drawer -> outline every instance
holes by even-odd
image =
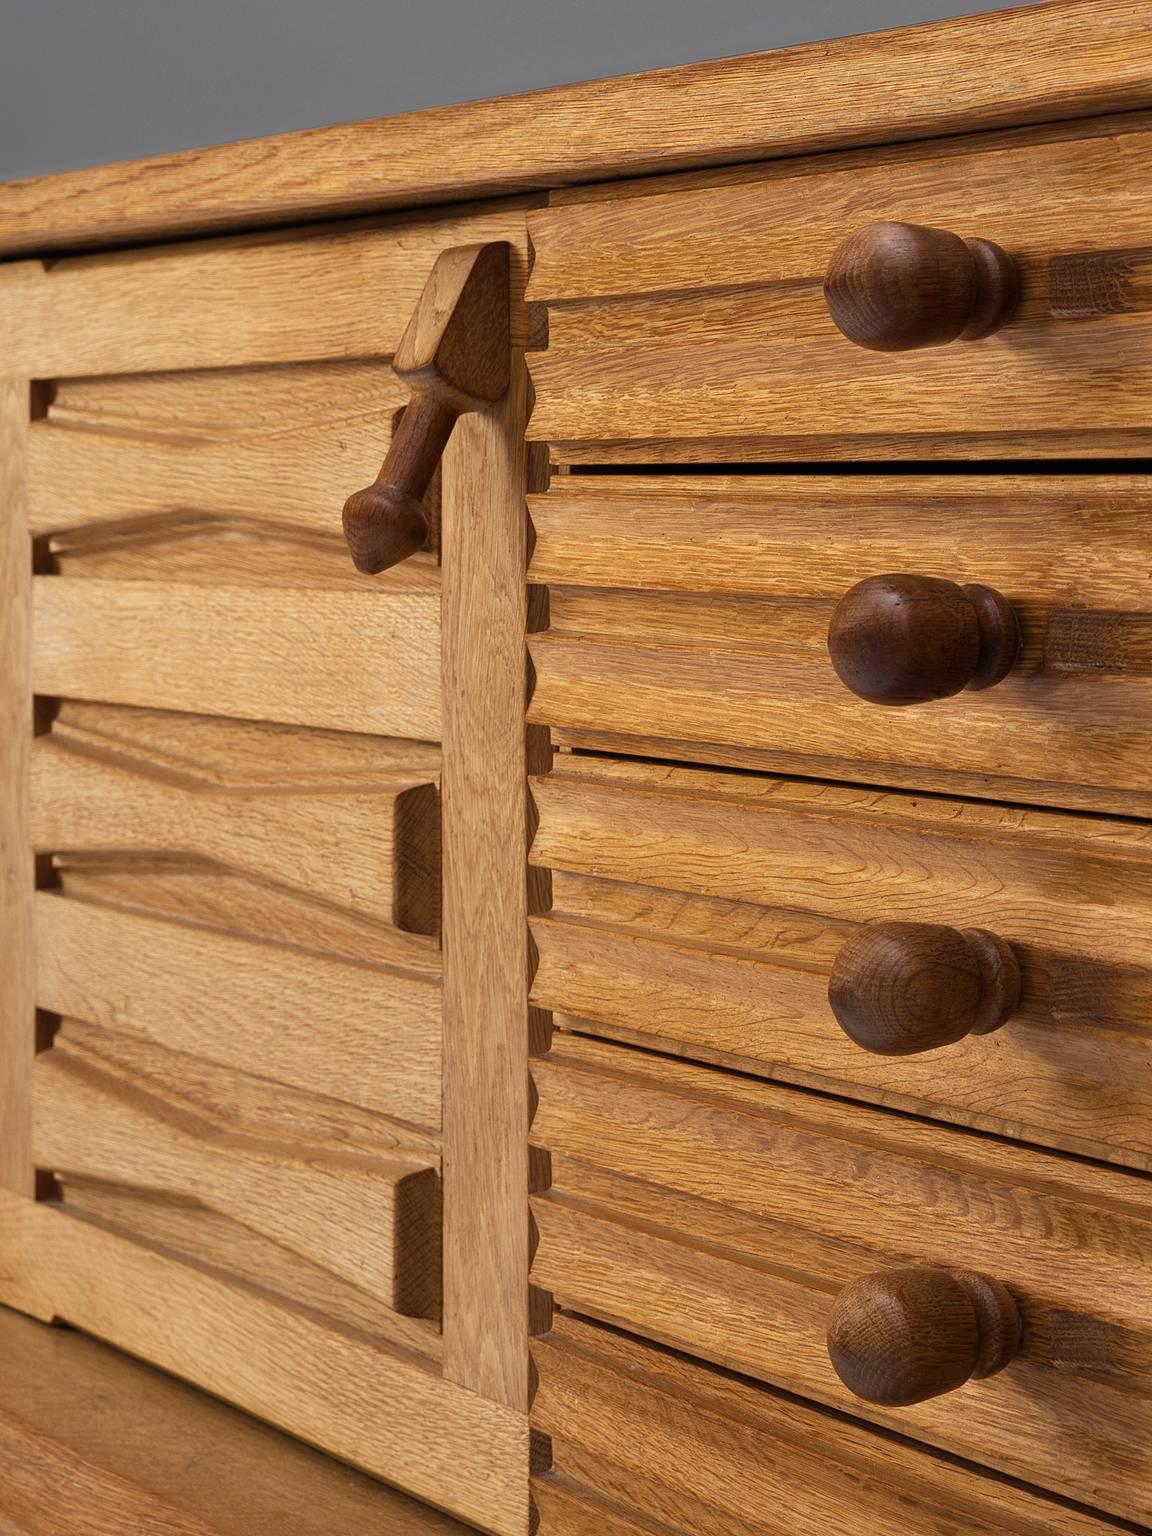
[[[459,1336],[459,1286],[450,1279],[442,1178],[451,1123],[444,1061],[448,987],[441,955],[442,599],[437,486],[430,492],[427,546],[381,579],[354,570],[340,526],[341,501],[377,471],[407,398],[388,361],[440,248],[518,232],[515,214],[360,226],[13,267],[0,274],[0,325],[12,378],[0,382],[0,536],[4,589],[0,842],[6,965],[0,985],[0,1033],[7,1065],[0,1091],[0,1303],[73,1325],[501,1536],[523,1536],[528,1432],[512,1402],[479,1390]]]
[[[540,820],[531,858],[553,872],[553,909],[532,921],[539,958],[533,997],[580,1029],[781,1079],[1152,1171],[1152,1067],[1148,1023],[1152,992],[1147,940],[1152,922],[1152,844],[1147,826],[1129,821],[560,753],[552,774],[532,780]],[[1009,945],[986,965],[967,935],[975,929]],[[1018,997],[996,992],[1019,971]],[[833,980],[845,1029],[829,1004]]]
[[[553,1188],[533,1201],[539,1241],[533,1275],[563,1306],[1141,1524],[1152,1514],[1152,1193],[1145,1177],[779,1086],[765,1084],[570,1035],[534,1066],[539,1103],[532,1137],[552,1155]],[[907,1310],[906,1334],[880,1294],[857,1306],[875,1358],[903,1384],[910,1358],[924,1366],[938,1395],[902,1408],[863,1401],[839,1381],[824,1339],[835,1303],[863,1277],[909,1265],[975,1272],[1003,1286],[1024,1324],[1017,1351],[1000,1373],[955,1385],[979,1366],[976,1314],[966,1311],[963,1346],[953,1338],[945,1303]]]
[[[557,743],[652,756],[1149,815],[1152,805],[1152,582],[1147,530],[1152,494],[1144,478],[1088,475],[958,476],[912,475],[572,476],[530,501],[537,538],[530,575],[550,587],[550,628],[530,640],[537,681],[529,718],[551,727]],[[1021,639],[1006,676],[994,686],[972,689],[992,640],[962,588],[971,584],[1001,594]],[[858,582],[891,574],[935,578],[914,626],[901,628],[882,594],[845,601]],[[858,676],[864,665],[916,671],[920,702],[890,708],[875,699],[907,698],[910,676]],[[830,655],[829,628],[835,614],[842,629]]]
[[[1111,1522],[887,1436],[736,1377],[694,1364],[671,1352],[570,1315],[561,1315],[532,1351],[540,1378],[532,1422],[553,1439],[553,1464],[532,1482],[542,1536],[633,1536],[658,1530],[680,1536],[781,1536],[785,1533],[842,1529],[849,1510],[852,1536],[1085,1536],[1107,1536],[1117,1530]]]
[[[778,161],[766,165],[554,194],[552,205],[529,218],[536,259],[528,295],[548,311],[548,345],[532,360],[536,402],[530,431],[564,461],[922,458],[1148,454],[1150,439],[1152,264],[1146,210],[1152,183],[1149,118],[1142,114],[975,137]],[[898,352],[870,351],[847,340],[831,319],[822,286],[842,242],[875,224],[895,222],[953,234],[947,254],[896,262],[888,249],[854,260],[849,276],[869,317],[921,309],[934,325],[968,279],[966,240],[984,240],[1003,248],[1017,267],[1020,299],[1003,329],[980,340]]]

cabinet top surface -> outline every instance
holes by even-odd
[[[1152,0],[1047,0],[1015,9],[610,79],[27,179],[0,185],[0,257],[26,255],[412,207],[575,184],[1152,106]]]

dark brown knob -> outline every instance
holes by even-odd
[[[883,922],[864,925],[842,946],[832,966],[828,995],[833,1014],[847,1035],[867,1052],[884,1055],[906,1055],[948,1046],[972,1034],[986,1034],[1000,1027],[1020,1006],[1021,976],[1018,959],[1008,942],[982,929],[960,930],[942,925],[913,922]]]
[[[888,574],[870,577],[856,584],[838,603],[829,626],[828,645],[833,666],[842,683],[861,698],[880,705],[907,706],[949,697],[963,690],[982,690],[1001,682],[1020,655],[1020,635],[1015,613],[1006,599],[991,588],[975,584],[961,586],[944,579],[916,575]]]
[[[957,340],[974,341],[992,334],[1008,321],[1020,301],[1017,264],[998,246],[984,239],[964,239],[950,231],[897,222],[879,222],[855,231],[834,251],[823,282],[826,301],[835,324],[850,341],[874,351],[896,352],[941,345]]]
[[[510,379],[509,278],[510,247],[503,241],[441,251],[398,348],[393,363],[395,374],[409,384],[412,393],[375,483],[347,498],[343,513],[344,533],[356,568],[374,575],[402,561],[425,545],[430,527],[421,503],[459,416],[493,403],[506,392]]]
[[[837,1296],[830,1318],[827,1339],[829,1357],[839,1378],[859,1399],[888,1406],[907,1406],[956,1390],[971,1380],[986,1378],[1002,1370],[1019,1351],[1022,1327],[1018,1306],[1004,1286],[996,1280],[969,1270],[920,1266],[878,1271],[851,1283]]]

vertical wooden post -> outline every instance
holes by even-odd
[[[450,1381],[524,1412],[528,1393],[528,1000],[527,801],[525,747],[526,649],[526,452],[527,380],[522,355],[516,354],[509,393],[492,408],[461,419],[444,458],[442,507],[444,1090],[444,1372]]]
[[[31,681],[32,557],[25,496],[25,452],[30,413],[30,386],[27,378],[0,377],[0,1186],[30,1198],[34,1193],[31,1123],[31,1069],[35,1045],[35,987],[33,957],[34,860],[29,838],[29,782],[33,720]]]

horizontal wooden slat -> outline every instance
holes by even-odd
[[[0,1345],[5,1367],[0,1376],[0,1458],[4,1467],[0,1511],[31,1536],[107,1536],[114,1530],[140,1536],[330,1536],[335,1527],[345,1536],[377,1536],[383,1527],[393,1536],[466,1536],[462,1526],[157,1371],[74,1331],[48,1328],[7,1311],[0,1312]]]
[[[541,1100],[532,1135],[553,1157],[553,1191],[533,1202],[540,1238],[533,1275],[567,1305],[1131,1520],[1148,1520],[1152,1415],[1152,1300],[1146,1278],[1152,1251],[1152,1196],[1146,1179],[915,1121],[563,1036],[534,1072]],[[1026,1320],[1022,1353],[1003,1374],[911,1408],[886,1410],[853,1398],[832,1372],[823,1341],[832,1297],[850,1279],[889,1264],[922,1262],[974,1268],[1002,1279],[1020,1302]]]
[[[34,580],[34,684],[37,692],[111,702],[435,740],[440,732],[439,597],[434,594],[229,589],[164,583],[43,576]]]
[[[505,239],[524,247],[524,214],[512,208],[496,212],[435,214],[323,229],[250,236],[59,261],[14,263],[0,269],[0,352],[12,370],[44,378],[391,356],[439,251],[456,245]]]
[[[49,892],[37,895],[38,1005],[48,1011],[150,1039],[161,1045],[427,1127],[439,1125],[441,1044],[439,987],[405,972],[354,964],[127,911],[110,909]]]
[[[422,1160],[383,1149],[351,1149],[324,1140],[305,1121],[293,1134],[274,1137],[246,1122],[199,1115],[186,1098],[162,1096],[112,1051],[88,1048],[87,1031],[72,1032],[67,1026],[38,1057],[34,1072],[34,1153],[38,1165],[68,1180],[72,1176],[193,1200],[231,1220],[247,1226],[287,1251],[327,1270],[393,1311],[428,1317],[439,1313],[439,1186],[436,1171]]]
[[[882,437],[916,433],[925,449],[946,455],[957,436],[1019,431],[1047,441],[1043,452],[1074,454],[1100,431],[1110,443],[1117,432],[1139,429],[1129,452],[1147,452],[1152,442],[1148,405],[1150,316],[1114,313],[1076,324],[1053,317],[1048,298],[1049,261],[1072,252],[1142,247],[1147,235],[1141,207],[1148,195],[1149,121],[1139,115],[1085,124],[1081,138],[1043,128],[964,146],[934,140],[910,152],[885,150],[768,166],[760,177],[538,211],[529,217],[536,258],[529,296],[550,305],[549,347],[532,360],[536,405],[530,431],[538,438],[568,441],[713,439],[723,459],[723,440],[844,436],[841,456],[851,459],[853,433]],[[822,276],[838,243],[863,224],[887,218],[934,226],[997,241],[1019,259],[1024,275],[1024,304],[1005,330],[983,342],[894,355],[862,351],[836,332],[822,295]]]
[[[432,1369],[343,1331],[324,1327],[298,1311],[276,1305],[244,1286],[180,1263],[52,1207],[0,1193],[0,1246],[5,1256],[1,1298],[43,1317],[58,1317],[217,1395],[387,1481],[399,1482],[438,1508],[463,1514],[500,1536],[527,1536],[527,1424],[523,1416],[444,1382]]]
[[[438,753],[424,746],[359,735],[345,736],[212,718],[64,702],[51,728],[33,743],[32,842],[43,853],[169,854],[211,860],[215,865],[396,927],[428,933],[436,929],[439,908],[438,805],[433,781],[438,775]]]
[[[538,1005],[576,1016],[584,1027],[758,1072],[1152,1170],[1152,1097],[1150,1090],[1152,975],[1145,962],[1152,911],[1152,836],[1143,824],[835,786],[563,755],[552,774],[532,780],[539,821],[532,861],[553,871],[553,912],[532,922],[540,959],[533,990]],[[828,979],[838,951],[862,922],[915,921],[988,929],[1011,942],[1024,970],[1021,1008],[995,1037],[974,1036],[939,1051],[895,1058],[869,1055],[844,1036],[828,1005]]]
[[[554,1439],[554,1469],[532,1482],[542,1536],[650,1536],[655,1529],[685,1536],[729,1536],[735,1529],[750,1536],[818,1536],[851,1520],[851,1536],[940,1536],[944,1532],[980,1536],[1105,1536],[1116,1529],[1110,1522],[950,1461],[738,1379],[699,1367],[668,1352],[562,1314],[533,1350],[540,1381],[532,1422]]]
[[[12,183],[0,190],[0,252],[43,250],[79,244],[121,243],[168,234],[453,200],[468,196],[821,150],[840,144],[873,143],[1149,105],[1152,91],[1143,47],[1149,16],[1146,0],[1059,0],[1049,4],[709,62],[482,102],[220,146],[92,171],[88,169]]]
[[[530,640],[538,678],[529,717],[559,730],[640,739],[632,750],[658,755],[646,741],[695,743],[710,760],[749,767],[744,754],[759,754],[760,765],[846,777],[1010,798],[1040,798],[1146,814],[1151,807],[1152,627],[1143,531],[1149,509],[1145,483],[1131,476],[906,477],[769,475],[736,477],[561,477],[555,490],[532,500],[539,537],[531,575],[551,583],[550,630]],[[825,636],[836,602],[858,579],[894,570],[990,584],[1007,595],[1019,618],[1024,646],[1015,671],[995,689],[903,709],[883,709],[852,696],[832,671]]]

